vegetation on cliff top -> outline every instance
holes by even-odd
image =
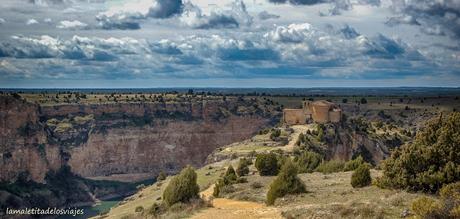
[[[379,179],[379,186],[404,189],[436,193],[443,185],[455,182],[460,180],[460,113],[456,112],[446,117],[441,116],[431,120],[427,123],[426,127],[418,133],[414,141],[399,148],[392,153],[391,157],[383,162],[383,177]]]

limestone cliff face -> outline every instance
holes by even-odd
[[[203,121],[165,121],[155,122],[154,126],[109,129],[106,133],[97,133],[91,134],[87,142],[78,147],[74,147],[69,150],[70,156],[69,163],[73,171],[83,176],[98,176],[125,173],[146,173],[150,172],[154,174],[161,170],[169,172],[176,172],[186,165],[201,166],[204,162],[206,157],[217,147],[248,138],[257,130],[269,121],[255,117],[241,117],[231,116],[223,122]]]
[[[371,139],[368,135],[357,133],[356,132],[352,133],[343,132],[338,135],[340,140],[338,143],[331,144],[328,146],[329,152],[329,159],[337,159],[346,161],[354,158],[359,155],[363,156],[367,161],[376,164],[388,157],[390,154],[388,147],[384,142],[378,139]]]
[[[57,169],[61,164],[60,160],[59,149],[55,146],[46,145],[47,137],[39,120],[40,109],[38,105],[32,104],[16,98],[2,96],[0,99],[0,181],[6,181],[15,178],[19,173],[28,172],[34,181],[42,182],[48,169]]]
[[[335,159],[347,161],[360,155],[367,161],[371,163],[376,164],[388,157],[390,154],[390,148],[395,147],[400,145],[393,145],[383,139],[379,138],[379,137],[358,131],[353,130],[348,127],[343,127],[340,125],[330,125],[326,125],[329,134],[326,135],[325,142],[327,159]]]
[[[273,110],[273,106],[258,104],[256,100],[237,98],[224,100],[220,99],[193,101],[138,103],[121,103],[86,105],[76,105],[40,106],[9,96],[0,96],[0,181],[13,181],[19,174],[27,172],[34,181],[43,182],[46,174],[49,170],[57,170],[64,164],[69,164],[73,172],[85,177],[104,176],[114,174],[137,173],[150,173],[154,175],[160,171],[174,172],[189,164],[198,166],[203,164],[208,154],[218,147],[248,138],[260,129],[276,122],[279,117],[279,112]]]

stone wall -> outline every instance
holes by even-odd
[[[330,106],[326,105],[313,105],[313,112],[312,117],[315,122],[320,123],[326,123],[330,121],[329,118],[329,110]]]
[[[284,123],[289,125],[300,124],[305,124],[307,119],[307,116],[303,109],[284,109],[283,112],[283,119]]]
[[[340,122],[341,118],[341,110],[334,110],[336,109],[333,110],[329,112],[329,116],[330,122],[335,123],[336,123]]]

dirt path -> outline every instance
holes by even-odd
[[[301,133],[305,133],[307,130],[312,129],[312,125],[294,125],[290,127],[295,131],[290,136],[289,142],[287,145],[283,147],[283,150],[287,151],[292,152],[294,148],[297,141],[298,137],[300,134]]]
[[[191,217],[194,219],[234,219],[247,218],[251,219],[260,218],[272,218],[276,219],[279,218],[283,218],[279,210],[273,207],[267,207],[266,205],[254,202],[245,201],[241,201],[223,198],[216,198],[212,200],[213,208],[206,209]],[[209,200],[212,196],[214,185],[211,186],[200,194],[205,199]]]

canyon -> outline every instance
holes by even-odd
[[[262,128],[275,124],[279,119],[280,112],[272,105],[259,104],[255,99],[238,98],[189,100],[164,102],[156,102],[88,104],[68,104],[43,106],[10,96],[2,95],[0,99],[0,131],[1,135],[0,160],[0,181],[15,181],[22,173],[35,182],[45,182],[46,174],[50,171],[55,171],[67,164],[73,173],[86,178],[107,176],[121,174],[142,174],[153,179],[161,170],[173,174],[188,164],[199,166],[203,164],[208,154],[218,147],[248,138]]]

